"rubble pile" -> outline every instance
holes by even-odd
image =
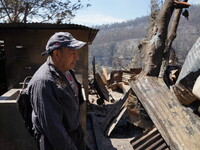
[[[89,97],[87,111],[87,134],[86,138],[87,142],[87,148],[90,150],[102,150],[106,149],[113,150],[129,150],[136,149],[134,150],[151,149],[186,149],[190,148],[195,150],[200,147],[199,141],[200,139],[200,125],[199,110],[200,102],[196,97],[196,100],[187,99],[188,95],[187,93],[184,98],[191,101],[187,106],[182,105],[179,96],[177,99],[177,92],[173,89],[179,87],[177,80],[180,73],[180,67],[174,66],[169,66],[166,70],[163,79],[158,77],[143,76],[141,72],[141,68],[136,68],[129,71],[119,70],[110,71],[103,67],[96,67],[94,64],[93,75],[90,75],[89,82]],[[186,89],[186,86],[181,94],[182,98]]]
[[[109,150],[116,149],[124,149],[128,150],[136,146],[131,142],[135,138],[144,133],[153,130],[155,127],[153,123],[142,105],[138,100],[131,87],[128,80],[134,80],[136,76],[140,73],[141,69],[140,68],[134,69],[130,71],[112,71],[109,76],[106,69],[102,67],[93,74],[95,75],[91,75],[89,79],[89,98],[87,112],[87,145],[88,149],[94,150],[109,149]],[[144,134],[143,136],[147,136],[151,142],[153,136]],[[164,141],[160,135],[159,139],[160,137]],[[165,144],[166,148],[168,146]]]
[[[96,67],[94,62],[93,65],[93,74],[89,80],[89,97],[87,115],[88,126],[87,145],[89,150],[102,150],[107,149],[112,150],[133,149],[137,150],[150,149],[174,149],[178,150],[187,149],[198,150],[200,146],[200,109],[199,92],[200,82],[199,78],[200,72],[199,61],[200,43],[198,39],[189,53],[182,67],[178,66],[174,66],[171,64],[167,66],[162,77],[155,77],[146,75],[144,71],[140,68],[134,68],[129,71],[125,70],[118,70],[110,71],[103,67]]]

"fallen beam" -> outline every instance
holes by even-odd
[[[166,142],[170,146],[170,150],[171,149],[179,150],[186,149],[198,150],[200,146],[200,119],[190,110],[189,110],[180,104],[175,95],[172,94],[165,84],[162,79],[159,79],[155,77],[150,77],[146,76],[130,82],[131,87],[142,104],[150,117]]]

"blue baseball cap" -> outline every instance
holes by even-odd
[[[76,39],[68,32],[56,32],[55,34],[51,36],[47,43],[46,47],[46,51],[42,52],[41,54],[42,56],[46,54],[48,54],[53,51],[53,50],[58,49],[61,47],[64,47],[75,50],[82,48],[86,43],[87,42],[80,41]]]

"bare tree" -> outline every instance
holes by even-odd
[[[174,15],[171,27],[168,34],[165,45],[165,47],[164,51],[162,64],[160,72],[160,76],[163,77],[164,72],[167,67],[169,63],[170,53],[171,55],[171,49],[172,49],[171,47],[173,42],[176,37],[177,33],[176,34],[178,27],[179,23],[181,14],[182,14],[182,8],[177,8],[179,9],[175,9],[174,14]],[[184,0],[184,2],[186,2],[189,0]]]
[[[153,25],[149,38],[149,39],[142,40],[139,45],[139,47],[143,61],[142,68],[143,75],[156,76],[158,76],[160,72],[161,65],[163,60],[168,61],[171,47],[171,45],[176,36],[176,32],[178,25],[181,12],[178,9],[182,9],[183,6],[177,5],[175,5],[175,1],[173,0],[165,0],[165,1],[155,21],[154,27]],[[171,27],[170,34],[168,34],[169,23],[175,8],[177,8],[176,12],[175,13],[173,22]]]
[[[88,7],[92,5],[88,4],[82,5],[81,0],[77,0],[77,2],[73,2],[70,0],[64,0],[66,1],[60,0],[0,0],[0,18],[1,22],[6,22],[10,23],[13,22],[22,22],[24,23],[37,21],[38,22],[55,22],[59,23],[64,22],[69,22],[74,16],[75,18],[75,12],[80,9],[84,7]]]

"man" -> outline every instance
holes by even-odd
[[[80,105],[84,102],[81,93],[81,86],[76,79],[72,70],[75,66],[78,56],[77,50],[84,46],[86,43],[75,39],[70,33],[66,32],[58,32],[53,35],[48,41],[46,47],[46,51],[43,52],[42,55],[48,54],[49,56],[47,60],[36,72],[33,76],[28,86],[28,94],[30,98],[33,108],[32,116],[33,126],[35,133],[36,137],[39,138],[38,145],[40,150],[81,150],[85,149],[83,137],[84,137],[82,129],[80,123]]]

